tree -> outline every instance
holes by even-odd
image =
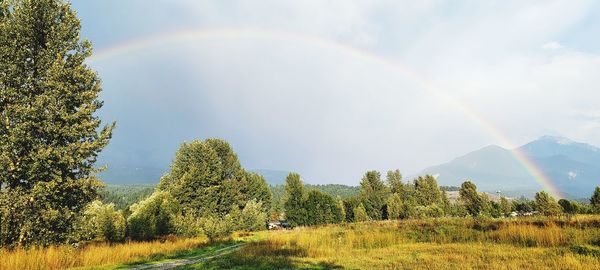
[[[553,216],[557,215],[561,212],[561,208],[553,197],[546,192],[542,191],[535,194],[535,209],[540,213],[547,216]]]
[[[469,181],[465,181],[467,182],[462,183],[459,193],[460,199],[465,206],[466,210],[471,216],[476,217],[480,215],[485,209],[485,202],[483,198],[478,194],[475,184]]]
[[[344,204],[344,202],[340,196],[338,195],[336,199],[337,206],[340,212],[341,222],[345,222],[347,217],[346,212],[346,208]]]
[[[178,213],[180,213],[180,205],[167,191],[157,191],[146,199],[138,203],[131,206],[131,210],[132,214],[127,218],[128,226],[129,236],[136,240],[149,240],[176,232],[174,221]]]
[[[304,207],[305,197],[304,187],[299,174],[295,173],[291,173],[287,176],[285,185],[286,195],[286,200],[284,204],[286,218],[288,222],[291,226],[295,226],[304,225],[306,222],[306,211]]]
[[[241,212],[239,219],[239,225],[238,230],[257,231],[265,228],[267,220],[267,215],[264,209],[261,201],[257,201],[256,199],[251,199],[253,200],[248,201]]]
[[[417,204],[423,206],[427,206],[433,204],[438,204],[438,205],[442,203],[442,194],[440,190],[434,177],[430,175],[423,176],[425,177],[419,176],[414,182],[414,194]]]
[[[231,203],[224,205],[222,197],[225,196],[221,178],[222,174],[222,170],[219,157],[216,151],[207,144],[198,140],[187,143],[183,143],[180,147],[176,154],[169,173],[165,174],[161,179],[157,189],[167,191],[175,198],[176,198],[183,208],[193,211],[195,215],[200,216],[206,215],[213,212],[222,213],[226,213],[229,209]]]
[[[506,197],[501,197],[500,200],[500,210],[501,214],[505,217],[509,217],[511,213],[511,205]]]
[[[600,213],[600,187],[596,187],[592,196],[590,200],[590,205],[592,206],[592,210],[596,213]]]
[[[367,221],[369,220],[369,216],[368,216],[365,208],[363,204],[361,202],[358,207],[354,208],[353,212],[354,214],[354,221],[357,222],[362,222]]]
[[[400,172],[401,171],[397,169],[393,171],[388,171],[386,177],[387,183],[390,189],[390,192],[393,193],[403,194],[405,190],[405,186],[402,182],[402,176]]]
[[[125,240],[125,219],[121,211],[115,210],[114,204],[104,204],[100,201],[96,200],[86,206],[77,223],[76,229],[79,235],[79,240],[96,240],[112,242],[117,242]]]
[[[387,201],[388,219],[392,220],[395,219],[400,219],[402,213],[402,209],[403,203],[401,198],[399,194],[397,193],[393,193],[388,199]]]
[[[79,37],[80,23],[68,2],[57,0],[15,0],[0,2],[0,189],[1,197],[10,197],[13,202],[10,207],[2,203],[0,222],[0,245],[6,246],[39,244],[44,245],[65,242],[76,220],[86,205],[97,197],[97,190],[102,184],[94,175],[99,171],[94,166],[98,153],[109,143],[115,123],[103,126],[95,113],[104,104],[99,99],[101,84],[97,74],[86,65],[85,61],[92,53],[91,43]]]
[[[246,186],[247,184],[247,190],[246,195],[242,197],[241,201],[246,202],[253,200],[256,200],[257,202],[261,202],[262,207],[264,212],[266,212],[270,209],[272,197],[272,195],[268,184],[263,176],[257,173],[245,172],[245,179],[247,179]]]
[[[381,179],[380,173],[376,171],[368,171],[363,177],[360,184],[361,188],[361,195],[363,202],[364,207],[368,215],[371,219],[376,220],[382,219],[383,215],[383,210],[389,192],[387,188]]]
[[[306,221],[306,225],[319,225],[324,224],[339,223],[342,221],[340,208],[339,209],[336,201],[329,195],[317,190],[312,190],[308,192],[307,198],[305,204],[306,214],[307,212]]]
[[[567,217],[570,217],[578,212],[579,208],[577,203],[569,200],[564,199],[560,199],[558,202],[558,203],[561,207],[563,212],[569,216]]]
[[[190,210],[198,217],[215,214],[222,217],[226,215],[231,209],[231,205],[235,204],[242,208],[249,200],[256,199],[261,202],[266,212],[270,206],[271,195],[268,185],[263,177],[257,174],[247,172],[241,167],[234,151],[226,141],[212,138],[204,141],[196,140],[189,143],[183,143],[177,152],[170,171],[161,178],[158,189],[168,191],[177,199],[184,209]]]

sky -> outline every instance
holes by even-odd
[[[111,143],[102,154],[101,161],[110,167],[123,165],[167,167],[181,142],[214,137],[224,138],[232,144],[245,168],[298,171],[307,182],[357,184],[366,170],[400,169],[405,175],[415,174],[426,168],[491,144],[514,148],[544,135],[562,136],[600,146],[600,2],[593,1],[301,1],[89,0],[73,0],[72,5],[82,21],[82,37],[93,41],[95,56],[87,61],[102,79],[104,107],[99,115],[106,121],[118,121]]]

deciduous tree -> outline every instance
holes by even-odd
[[[94,166],[98,154],[109,142],[115,123],[103,126],[95,113],[103,104],[99,97],[101,90],[100,78],[84,61],[93,53],[91,43],[80,39],[80,22],[68,2],[59,0],[16,0],[0,2],[0,190],[13,201],[10,205],[2,204],[0,220],[0,246],[40,244],[47,245],[66,241],[76,219],[87,204],[96,198],[98,189],[102,184],[94,175],[98,171]]]

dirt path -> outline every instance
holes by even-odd
[[[214,251],[212,255],[209,256],[195,257],[184,259],[177,259],[155,264],[146,264],[137,266],[130,269],[141,270],[161,270],[172,269],[179,266],[194,264],[209,260],[228,254],[237,250],[247,243],[238,244],[222,248]]]

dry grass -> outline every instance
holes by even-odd
[[[0,250],[0,270],[11,270],[15,269],[32,270],[61,269],[76,267],[83,267],[122,263],[152,258],[159,254],[163,255],[183,250],[188,250],[206,244],[207,240],[204,238],[196,238],[192,239],[178,239],[170,241],[138,242],[131,242],[111,245],[105,244],[92,244],[79,248],[75,248],[68,246],[60,246],[44,248],[18,249],[12,251]]]
[[[540,218],[541,217],[496,220],[442,219],[372,222],[353,224],[333,225],[309,228],[299,228],[289,231],[262,232],[262,240],[246,246],[239,253],[226,258],[190,267],[192,269],[220,269],[224,268],[245,269],[297,268],[308,269],[331,269],[338,268],[361,269],[600,269],[600,216],[584,216],[571,220]]]

